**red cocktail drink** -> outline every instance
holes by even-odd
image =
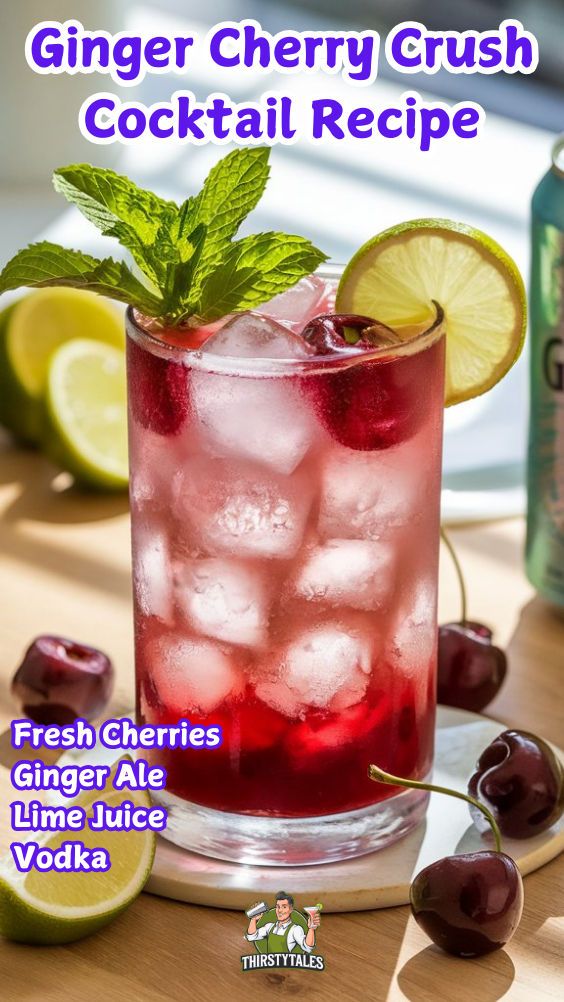
[[[138,716],[143,723],[174,724],[179,718],[223,728],[221,748],[160,751],[153,758],[168,769],[167,793],[159,796],[170,809],[169,835],[177,842],[212,854],[257,861],[302,862],[353,855],[389,842],[412,827],[425,809],[425,795],[375,785],[366,776],[370,761],[404,777],[425,778],[432,765],[435,697],[436,609],[441,447],[444,386],[444,342],[440,325],[390,346],[317,355],[299,334],[314,315],[330,313],[333,284],[314,276],[261,309],[203,330],[169,331],[152,328],[129,313],[128,354]]]

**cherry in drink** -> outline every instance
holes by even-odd
[[[425,810],[425,795],[374,785],[366,775],[371,760],[398,776],[424,778],[432,765],[436,678],[436,604],[445,345],[440,324],[402,339],[381,329],[370,337],[370,317],[356,324],[369,335],[353,338],[355,318],[332,318],[334,282],[316,274],[256,311],[227,319],[207,328],[165,330],[129,312],[128,368],[138,716],[142,723],[173,724],[183,717],[201,726],[220,725],[224,741],[218,749],[161,750],[150,754],[168,771],[167,793],[158,795],[170,810],[169,837],[181,844],[214,855],[257,862],[307,862],[356,855],[392,841],[414,826]]]

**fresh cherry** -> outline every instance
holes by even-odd
[[[170,436],[178,434],[187,416],[188,406],[187,371],[183,365],[165,359],[142,348],[129,337],[127,345],[127,364],[130,387],[129,398],[133,418],[145,428],[164,436]]]
[[[466,613],[467,601],[465,584],[461,566],[451,541],[443,529],[441,535],[453,562],[460,586],[462,609],[461,621],[440,625],[438,635],[438,658],[437,697],[439,703],[476,712],[482,710],[494,697],[502,686],[507,670],[507,659],[505,653],[492,642],[492,632],[490,628],[478,622],[467,619]]]
[[[495,839],[495,849],[445,857],[424,868],[413,879],[410,890],[410,903],[414,918],[435,944],[447,952],[462,957],[480,956],[500,948],[511,938],[519,923],[523,907],[523,884],[518,868],[513,859],[501,851],[500,831],[493,813],[471,795],[432,784],[394,776],[371,764],[368,770],[369,779],[391,785],[443,793],[465,801],[487,820]]]
[[[439,627],[438,650],[438,702],[476,712],[483,709],[494,697],[501,687],[507,671],[507,661],[505,653],[492,643],[492,634],[489,628],[473,621],[447,623]]]
[[[317,317],[308,323],[302,332],[302,337],[312,345],[319,356],[347,356],[352,359],[351,364],[337,366],[335,370],[316,375],[305,382],[320,420],[333,438],[341,444],[354,450],[371,451],[389,448],[411,437],[423,423],[427,410],[426,395],[418,389],[429,381],[430,372],[436,372],[441,363],[436,354],[444,351],[441,340],[427,351],[393,359],[385,356],[378,356],[358,364],[363,354],[379,347],[396,345],[400,339],[391,329],[368,317],[336,314]]]
[[[516,730],[505,730],[484,751],[478,761],[476,770],[470,780],[468,788],[469,794],[487,805],[496,820],[502,834],[515,839],[528,838],[543,832],[557,821],[564,811],[564,771],[560,762],[548,744],[540,738],[528,732]],[[471,804],[470,809],[474,822],[480,830],[484,830],[484,818]]]
[[[316,354],[323,355],[345,352],[350,354],[352,347],[361,350],[373,349],[381,346],[397,344],[400,340],[392,329],[381,323],[365,316],[350,314],[323,314],[310,320],[300,335],[315,349]]]
[[[523,907],[523,882],[517,866],[513,860],[504,853],[495,851],[481,851],[442,858],[422,870],[415,876],[410,889],[411,910],[417,922],[435,944],[447,952],[462,957],[480,956],[505,946],[519,925]]]
[[[46,724],[64,724],[73,722],[78,716],[90,720],[99,715],[108,701],[112,692],[114,672],[110,659],[102,652],[89,646],[56,636],[44,635],[36,638],[27,650],[12,682],[12,693],[18,700],[25,714],[37,723]]]

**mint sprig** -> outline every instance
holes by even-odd
[[[54,187],[71,202],[104,234],[116,238],[132,257],[142,276],[138,279],[125,262],[108,258],[100,259],[48,242],[34,244],[14,255],[0,275],[0,292],[24,286],[39,287],[63,285],[89,290],[130,304],[167,325],[210,322],[224,315],[254,308],[289,288],[325,260],[326,256],[304,237],[272,231],[234,240],[240,225],[262,196],[269,176],[269,148],[237,148],[213,166],[200,192],[179,206],[137,186],[129,179],[112,171],[81,163],[56,170],[53,179]]]

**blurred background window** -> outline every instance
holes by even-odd
[[[497,28],[504,19],[518,19],[537,37],[541,54],[539,66],[532,77],[518,79],[510,75],[474,76],[452,75],[440,70],[433,78],[433,93],[454,101],[470,98],[509,118],[558,132],[563,128],[562,92],[564,85],[564,61],[562,57],[562,41],[564,37],[564,3],[559,0],[432,0],[346,0],[347,24],[378,30],[384,34],[401,21],[410,20],[422,22],[429,30],[484,31]],[[343,3],[338,0],[288,0],[289,6],[314,13],[331,24],[343,21]],[[389,78],[398,77],[394,71],[383,66],[382,75]]]

